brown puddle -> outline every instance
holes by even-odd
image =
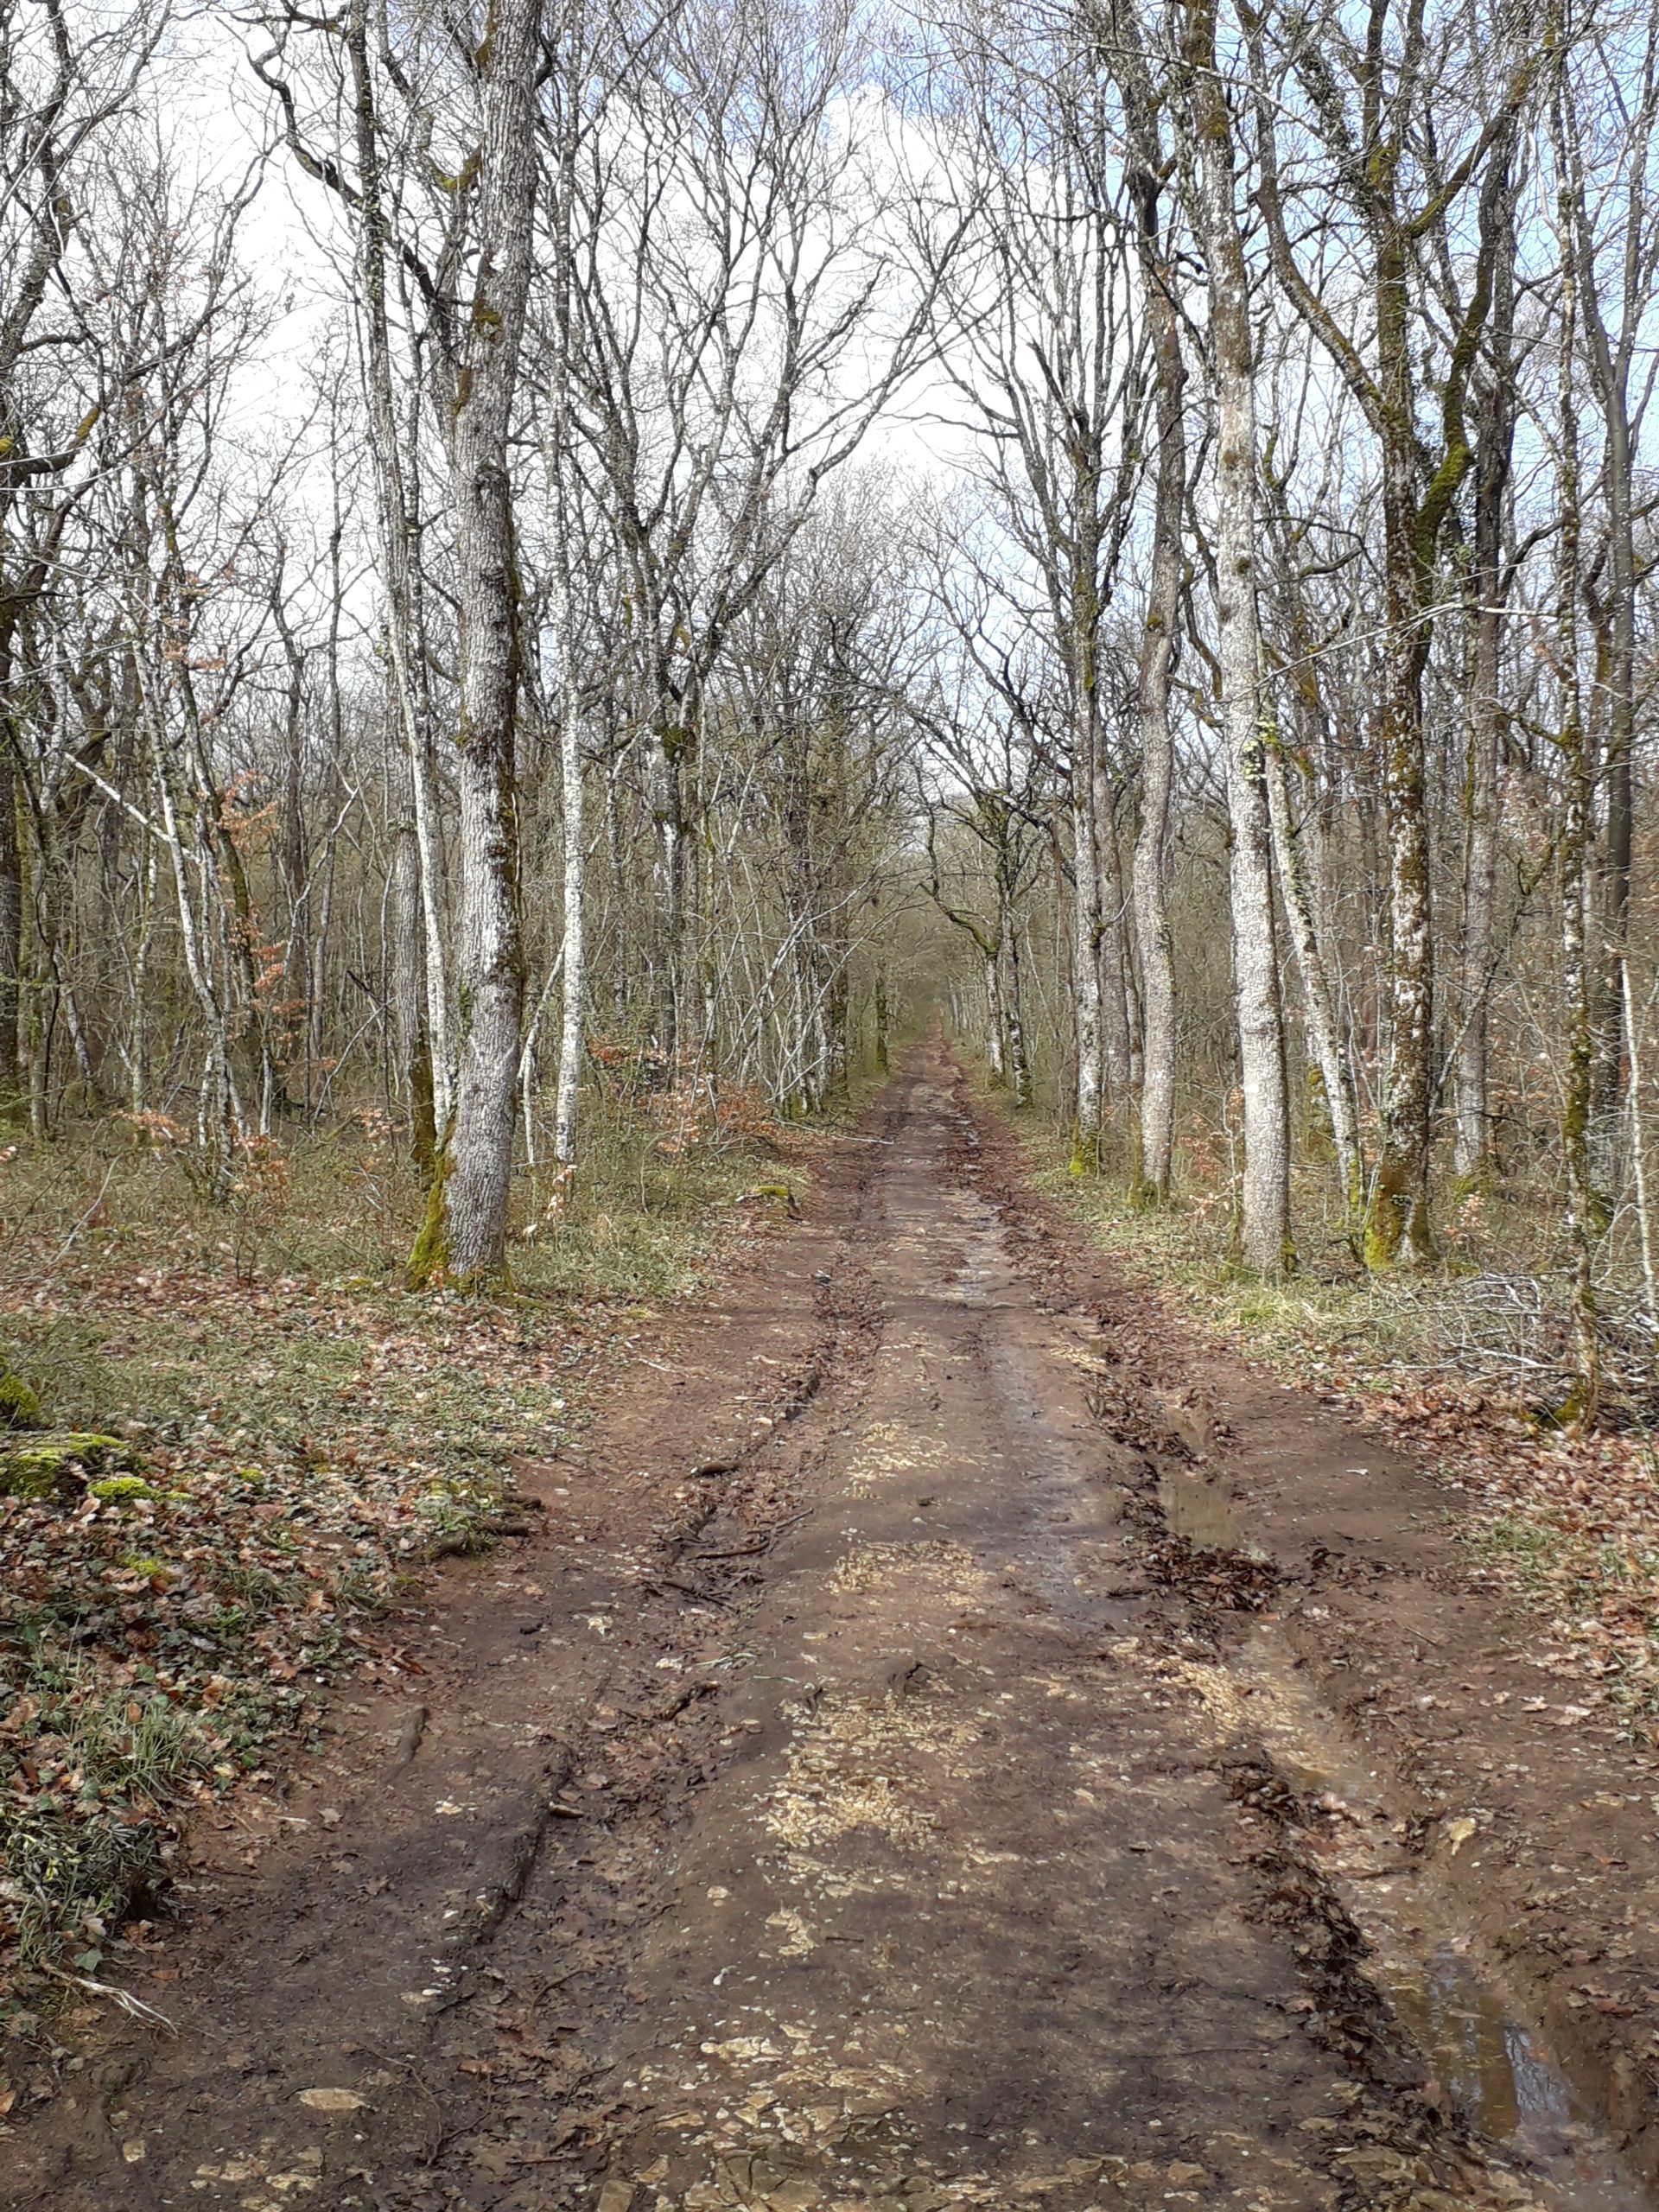
[[[1619,2160],[1616,2151],[1579,2100],[1535,2029],[1522,2021],[1502,1993],[1457,1950],[1454,1938],[1439,1945],[1426,1959],[1379,1956],[1374,1963],[1399,2016],[1434,2064],[1441,2084],[1456,2105],[1485,2135],[1522,2154],[1549,2189],[1552,2200],[1563,2207],[1623,2209],[1649,2205],[1651,2200]]]
[[[1519,2004],[1471,1932],[1449,1841],[1420,1861],[1403,1858],[1401,1834],[1378,1782],[1311,1694],[1281,1632],[1261,1622],[1241,1655],[1240,1670],[1255,1687],[1279,1761],[1333,1826],[1331,1848],[1319,1854],[1325,1874],[1374,1948],[1367,1967],[1448,2096],[1469,2124],[1529,2166],[1544,2201],[1565,2212],[1652,2212],[1653,2197],[1622,2158],[1592,2110],[1571,2083],[1540,2027]]]
[[[1492,1962],[1480,1953],[1458,1889],[1479,1862],[1455,1869],[1456,1843],[1448,1836],[1427,1859],[1411,1860],[1378,1777],[1312,1694],[1284,1636],[1269,1620],[1254,1623],[1230,1669],[1252,1693],[1252,1709],[1278,1762],[1329,1822],[1317,1854],[1323,1872],[1373,1948],[1367,1967],[1445,2091],[1469,2124],[1526,2166],[1542,2201],[1563,2212],[1653,2212],[1656,2199],[1622,2158],[1595,2113],[1572,2085],[1541,2029],[1513,1997]],[[1173,1470],[1160,1478],[1160,1499],[1171,1532],[1197,1545],[1262,1557],[1225,1497],[1196,1474]]]
[[[1183,1469],[1166,1469],[1160,1477],[1158,1498],[1170,1533],[1184,1538],[1196,1547],[1232,1551],[1258,1561],[1268,1555],[1249,1539],[1229,1502],[1222,1493],[1201,1478]]]

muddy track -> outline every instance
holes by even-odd
[[[1208,2204],[1257,2207],[1643,2206],[1646,2084],[1590,2035],[1554,2030],[1553,1988],[1491,1925],[1492,1804],[1463,1831],[1427,1786],[1422,1740],[1375,1690],[1399,1662],[1379,1590],[1428,1590],[1475,1637],[1495,1636],[1489,1601],[1451,1585],[1444,1533],[1402,1563],[1388,1554],[1422,1501],[1341,1500],[1356,1440],[1313,1408],[1289,1456],[1270,1395],[1184,1344],[1154,1308],[1098,1280],[1098,1262],[1023,1188],[1010,1145],[937,1046],[913,1052],[807,1214],[703,1311],[666,1327],[582,1453],[522,1471],[543,1532],[446,1580],[439,1602],[396,1630],[411,1668],[408,1700],[341,1701],[329,1748],[264,1821],[198,1838],[189,1925],[172,1948],[171,2037],[113,2027],[53,2102],[0,2145],[0,2202],[37,2207],[577,2208],[622,2212]],[[1319,1527],[1287,1459],[1336,1497]]]

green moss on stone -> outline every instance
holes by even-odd
[[[11,1373],[0,1374],[0,1430],[37,1430],[45,1427],[44,1414],[37,1394],[22,1377]]]
[[[159,1495],[152,1485],[142,1478],[132,1474],[121,1474],[95,1482],[91,1486],[92,1494],[102,1503],[115,1503],[154,1499]]]
[[[0,1444],[0,1495],[32,1499],[44,1499],[76,1491],[86,1478],[117,1463],[126,1449],[120,1439],[95,1432],[34,1435],[27,1440]]]

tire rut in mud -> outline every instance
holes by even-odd
[[[1333,1583],[1375,1595],[1389,1580],[1386,1567],[1316,1542],[1294,1573],[1251,1539],[1248,1514],[1212,1478],[1232,1440],[1225,1402],[1179,1331],[1148,1326],[1147,1302],[1102,1294],[1074,1231],[1055,1219],[1022,1178],[1005,1131],[980,1114],[980,1140],[957,1157],[997,1211],[1038,1301],[1080,1324],[1090,1370],[1089,1408],[1127,1465],[1129,1568],[1116,1594],[1179,1600],[1179,1614],[1152,1632],[1173,1667],[1226,1716],[1230,1745],[1217,1764],[1248,1825],[1268,1832],[1250,1847],[1262,1918],[1291,1939],[1303,1980],[1309,2030],[1354,2069],[1357,2146],[1332,2153],[1344,2207],[1511,2204],[1534,2189],[1552,2206],[1633,2211],[1652,2202],[1639,2171],[1624,2155],[1652,2124],[1652,2108],[1633,2094],[1632,2071],[1572,2037],[1550,2038],[1510,1986],[1483,1929],[1488,1906],[1444,1851],[1444,1817],[1411,1786],[1410,1771],[1371,1770],[1345,1804],[1320,1764],[1348,1778],[1366,1756],[1319,1696],[1306,1658],[1284,1638],[1278,1623]],[[1360,1923],[1338,1885],[1346,1837],[1361,1823],[1386,1838],[1390,1865],[1365,1864],[1347,1886],[1358,1899],[1380,1873],[1402,1888],[1428,1874],[1437,1891],[1432,1932],[1402,1947],[1392,1919],[1385,1946]],[[1274,1730],[1256,1732],[1249,1700],[1300,1675]],[[1461,1590],[1463,1580],[1452,1560],[1427,1571],[1430,1584]],[[1433,1991],[1448,1949],[1456,1955],[1451,1987]]]

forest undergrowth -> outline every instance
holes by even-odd
[[[1581,1685],[1581,1703],[1611,1707],[1638,1740],[1659,1740],[1659,1407],[1654,1402],[1651,1345],[1630,1323],[1629,1300],[1607,1299],[1609,1390],[1600,1428],[1575,1434],[1551,1417],[1573,1376],[1567,1282],[1548,1245],[1558,1218],[1547,1194],[1532,1206],[1524,1190],[1444,1210],[1443,1265],[1420,1274],[1366,1274],[1343,1242],[1338,1222],[1320,1216],[1316,1163],[1297,1198],[1301,1238],[1297,1272],[1274,1282],[1242,1274],[1233,1258],[1229,1180],[1219,1153],[1206,1179],[1202,1142],[1186,1148],[1193,1171],[1175,1205],[1153,1211],[1135,1205],[1123,1180],[1073,1175],[1069,1147],[1049,1122],[1021,1120],[1020,1135],[1039,1189],[1088,1228],[1132,1281],[1163,1299],[1202,1334],[1284,1382],[1306,1389],[1425,1463],[1446,1494],[1446,1514],[1477,1581],[1512,1591],[1535,1624],[1529,1654],[1545,1670]],[[1499,1206],[1511,1224],[1500,1243],[1491,1227]]]
[[[109,1119],[0,1152],[0,1216],[9,1226],[0,1287],[0,1368],[13,1427],[0,1429],[0,2031],[31,2033],[66,2001],[118,1988],[123,1967],[156,1945],[184,1822],[202,1800],[271,1783],[283,1745],[305,1741],[327,1686],[346,1670],[419,1672],[388,1614],[443,1555],[483,1549],[516,1527],[513,1469],[518,1455],[545,1456],[587,1419],[601,1385],[624,1371],[640,1331],[781,1213],[813,1157],[814,1131],[778,1128],[747,1095],[643,1090],[614,1082],[592,1108],[590,1148],[575,1192],[550,1205],[552,1184],[524,1175],[512,1295],[496,1302],[406,1292],[401,1275],[423,1200],[397,1130],[370,1111],[327,1135],[278,1139],[246,1154],[228,1205],[203,1195],[178,1132]]]

